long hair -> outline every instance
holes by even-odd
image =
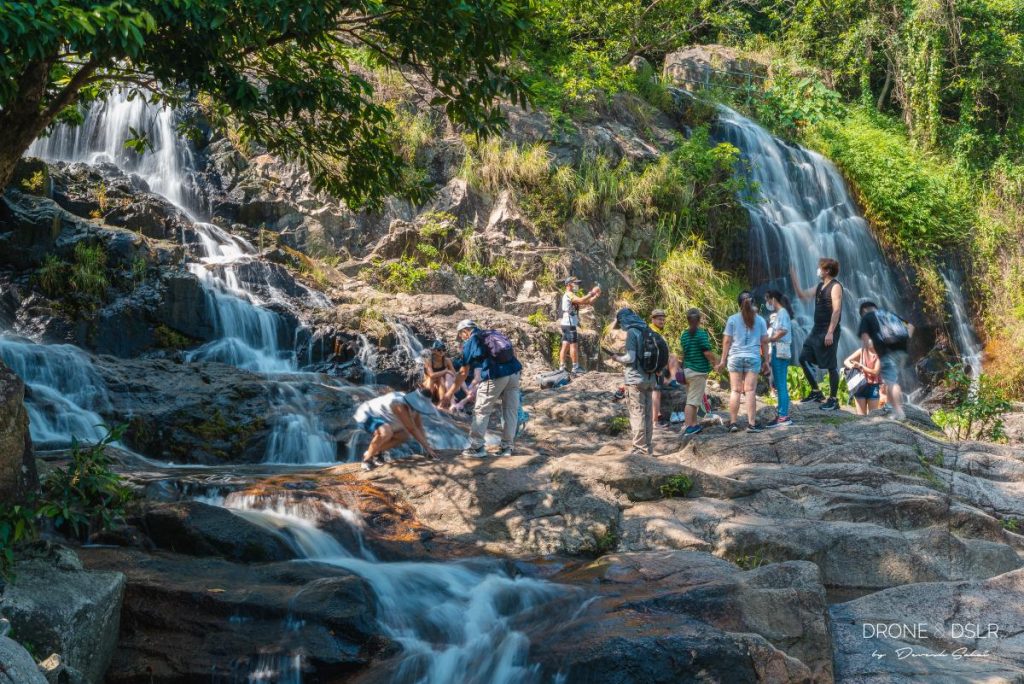
[[[745,325],[749,329],[753,329],[755,325],[755,318],[757,314],[753,301],[753,297],[749,291],[742,291],[738,297],[738,303],[740,306],[741,315]]]
[[[785,294],[777,290],[767,290],[766,296],[774,300],[783,306],[787,311],[791,317],[794,315],[790,300]]]

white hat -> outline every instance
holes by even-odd
[[[429,415],[435,411],[433,404],[429,397],[425,395],[419,390],[413,390],[404,395],[405,400],[408,405],[419,413]]]
[[[458,323],[456,327],[456,332],[460,332],[465,329],[470,328],[477,328],[477,324],[471,319],[464,319]]]

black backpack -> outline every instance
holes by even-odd
[[[907,350],[910,334],[905,322],[895,314],[885,309],[876,309],[875,314],[878,323],[880,340],[887,348],[895,350]]]
[[[648,327],[641,328],[640,351],[634,365],[636,369],[648,374],[656,374],[661,372],[668,366],[669,358],[669,349],[667,343],[662,336]]]

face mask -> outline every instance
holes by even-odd
[[[819,268],[817,271],[817,276],[819,279],[823,279],[824,278],[824,274],[823,270]]]
[[[775,305],[769,302],[770,303],[766,303],[766,307],[768,311],[775,311]]]

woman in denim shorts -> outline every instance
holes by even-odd
[[[730,415],[729,432],[739,432],[737,421],[742,395],[744,400],[748,422],[747,432],[761,432],[764,428],[756,419],[756,389],[758,376],[764,367],[767,356],[768,334],[766,321],[757,314],[751,293],[745,290],[737,297],[741,311],[729,317],[724,331],[722,359],[716,367],[719,372],[727,365],[730,376]]]

